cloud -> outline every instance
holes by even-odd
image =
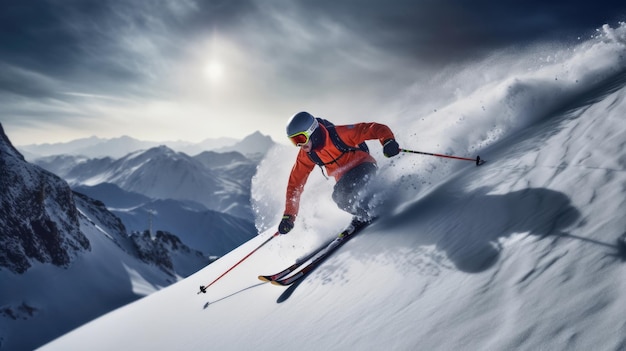
[[[560,37],[565,33],[575,38],[623,15],[626,5],[613,1],[594,3],[557,0],[548,2],[513,0],[492,1],[432,0],[341,0],[296,1],[292,0],[101,0],[63,1],[41,0],[36,2],[4,4],[0,19],[0,118],[14,122],[30,118],[34,121],[55,120],[83,125],[122,115],[149,120],[150,116],[141,117],[142,106],[149,106],[164,122],[169,114],[189,115],[192,123],[208,118],[227,118],[234,124],[241,123],[253,129],[267,128],[281,132],[284,122],[296,110],[313,109],[322,114],[347,115],[352,119],[367,113],[375,116],[391,98],[426,75],[452,64],[478,59],[496,50]],[[209,61],[219,62],[224,70],[219,82],[207,82],[202,73]],[[211,132],[220,133],[218,126],[212,126]],[[160,112],[153,106],[169,106]]]

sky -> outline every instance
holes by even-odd
[[[448,67],[483,58],[497,51],[509,51],[547,41],[574,42],[591,35],[605,23],[614,25],[626,18],[626,5],[621,1],[586,2],[578,1],[530,1],[394,0],[385,2],[366,0],[328,1],[280,0],[109,0],[42,0],[27,2],[2,0],[0,15],[0,122],[15,145],[68,141],[93,136],[111,138],[125,135],[149,141],[183,140],[198,142],[207,138],[227,137],[242,138],[256,131],[272,136],[275,141],[284,141],[284,126],[289,117],[302,110],[340,122],[371,120],[404,112],[399,102],[407,92],[426,91],[440,72]]]

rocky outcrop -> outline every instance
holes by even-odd
[[[89,240],[81,233],[78,217],[78,212],[74,203],[73,194],[67,183],[55,175],[25,161],[23,156],[13,147],[0,124],[0,197],[0,269],[5,268],[16,273],[24,273],[31,265],[32,260],[67,267],[77,254],[90,249]]]

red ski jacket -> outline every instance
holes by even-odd
[[[337,181],[348,171],[358,165],[365,162],[377,163],[376,161],[369,153],[359,150],[342,153],[333,143],[326,129],[321,123],[319,127],[325,134],[325,142],[323,146],[314,151],[325,164],[326,172]],[[304,150],[300,149],[293,167],[290,174],[286,194],[285,214],[291,215],[295,217],[298,213],[301,194],[303,190],[309,175],[316,165],[310,158]],[[395,139],[394,135],[388,126],[382,124],[370,122],[371,123],[359,123],[351,125],[339,125],[335,127],[340,139],[349,146],[357,148],[363,141],[378,139],[381,145],[388,139]]]

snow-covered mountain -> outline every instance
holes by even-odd
[[[318,173],[313,174],[303,194],[303,206],[293,232],[276,237],[208,288],[206,294],[196,294],[198,287],[213,281],[245,257],[274,233],[295,148],[274,149],[261,164],[253,183],[253,195],[258,213],[257,219],[269,229],[187,279],[93,321],[42,347],[41,350],[172,350],[177,349],[254,350],[625,350],[626,251],[621,240],[626,229],[626,23],[616,28],[604,27],[594,37],[567,48],[548,46],[517,51],[511,56],[493,57],[445,75],[445,85],[433,84],[409,92],[405,101],[420,99],[420,92],[440,99],[416,105],[407,105],[401,114],[380,119],[392,127],[404,148],[474,157],[477,153],[488,162],[478,168],[471,162],[408,154],[384,160],[376,143],[370,148],[380,161],[379,178],[373,183],[382,218],[345,245],[299,285],[284,289],[257,280],[257,275],[277,272],[318,245],[345,225],[350,218],[335,208],[329,197],[333,187]],[[454,88],[454,96],[445,94],[448,87]]]
[[[118,160],[110,158],[87,159],[82,156],[59,155],[36,159],[36,164],[62,177],[71,183],[74,190],[101,201],[123,221],[129,232],[142,232],[150,227],[174,233],[187,245],[210,256],[222,255],[256,235],[250,199],[251,180],[255,173],[258,163],[234,151],[221,153],[210,151],[191,157],[162,146],[142,152],[136,152]]]
[[[50,167],[50,171],[57,172],[72,186],[83,185],[92,186],[103,183],[114,184],[127,191],[141,194],[154,199],[169,199],[194,201],[204,205],[208,209],[229,214],[250,220],[253,218],[250,205],[249,190],[250,173],[256,169],[256,164],[250,160],[238,162],[232,166],[240,170],[243,168],[247,169],[239,173],[222,174],[219,170],[214,169],[197,159],[164,146],[160,146],[144,151],[137,151],[119,159],[104,158],[100,159],[91,159],[79,162],[73,167],[68,167],[64,162],[56,163],[45,158],[42,163],[36,162],[43,167]]]
[[[149,202],[153,200],[152,199],[144,195],[137,193],[126,191],[114,184],[106,183],[102,183],[94,186],[90,186],[78,185],[71,188],[75,191],[87,195],[92,198],[99,200],[105,204],[109,210],[120,209],[128,209],[137,207]],[[146,227],[141,229],[144,230],[148,228]],[[132,231],[134,229],[128,228]]]
[[[22,156],[12,145],[0,125],[0,193],[0,230],[2,234],[0,238],[0,266],[19,274],[26,272],[32,265],[32,260],[44,263],[51,263],[58,266],[67,267],[79,254],[90,250],[90,242],[80,230],[79,216],[70,187],[60,178],[38,167],[27,164]]]
[[[142,297],[193,273],[210,262],[201,252],[191,249],[171,233],[157,232],[154,238],[144,233],[128,234],[120,219],[107,210],[102,202],[72,191],[67,183],[57,176],[35,165],[29,164],[13,146],[0,125],[0,230],[0,329],[0,349],[20,350],[31,349],[104,313]]]
[[[152,227],[175,233],[187,245],[209,256],[221,256],[232,250],[256,235],[257,231],[253,222],[218,212],[199,208],[174,200],[153,200],[132,209],[126,210],[116,209],[112,210],[128,227],[132,231],[139,231],[146,227],[149,219],[152,223]]]
[[[31,161],[35,158],[58,155],[68,155],[83,156],[89,158],[101,158],[106,157],[119,158],[132,152],[157,146],[160,143],[154,142],[141,141],[127,136],[123,136],[118,138],[106,139],[93,136],[88,138],[84,138],[62,143],[50,143],[27,145],[19,146],[18,149],[29,154],[28,160]]]
[[[18,146],[17,149],[27,156],[27,160],[32,161],[44,157],[62,155],[82,156],[88,158],[104,158],[109,157],[115,159],[123,157],[131,153],[156,147],[166,145],[173,150],[190,155],[196,155],[205,151],[217,151],[222,152],[235,151],[255,159],[267,152],[274,143],[270,137],[264,135],[257,131],[241,140],[223,137],[219,138],[209,138],[197,143],[182,141],[165,141],[159,142],[139,140],[128,136],[108,139],[100,138],[94,136],[61,143],[52,143],[25,145]]]
[[[78,139],[64,143],[46,143],[42,144],[18,146],[17,148],[23,153],[33,155],[30,157],[41,157],[53,155],[79,155],[83,154],[81,150],[92,147],[106,141],[106,139],[99,138],[95,136],[90,136],[92,137]],[[92,157],[103,157],[98,155]]]
[[[219,212],[208,210],[202,205],[188,201],[168,200],[154,200],[139,194],[127,192],[112,184],[104,183],[92,187],[86,186],[76,186],[74,190],[104,202],[109,210],[122,220],[129,232],[142,232],[151,227],[155,230],[161,230],[173,233],[186,245],[209,256],[220,256],[252,238],[257,232],[253,222]]]
[[[227,146],[219,148],[213,151],[222,153],[227,152],[238,152],[254,160],[261,160],[266,153],[270,150],[275,143],[273,141],[270,136],[267,136],[257,131],[231,146]]]

